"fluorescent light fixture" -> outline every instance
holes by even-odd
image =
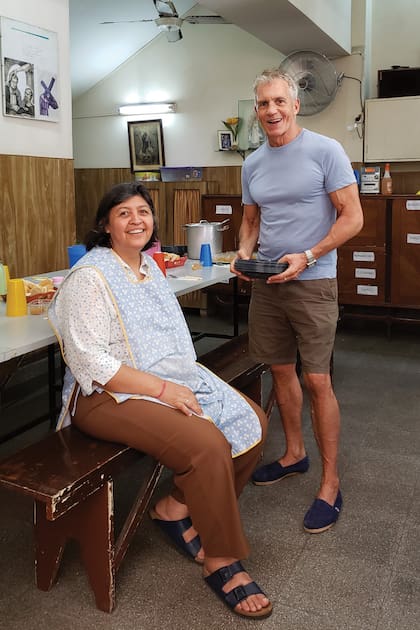
[[[174,103],[164,102],[158,103],[142,103],[127,105],[120,106],[118,110],[120,115],[131,115],[150,114],[154,114],[175,113],[176,109],[176,104]]]

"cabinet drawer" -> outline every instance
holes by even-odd
[[[340,304],[382,305],[386,304],[385,257],[386,251],[384,247],[366,247],[346,245],[339,248],[338,253],[338,292]]]

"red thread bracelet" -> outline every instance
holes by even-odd
[[[161,389],[159,393],[155,398],[160,399],[165,391],[167,382],[165,381],[163,381],[163,384]]]

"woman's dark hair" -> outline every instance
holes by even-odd
[[[129,198],[137,195],[142,197],[150,207],[153,217],[153,232],[150,239],[143,249],[148,249],[154,242],[158,240],[156,213],[152,199],[147,189],[143,184],[135,182],[128,182],[115,185],[106,193],[100,202],[97,211],[93,228],[87,234],[84,241],[88,252],[94,247],[99,246],[111,248],[111,241],[110,234],[104,230],[109,221],[109,215],[113,207],[123,202]]]

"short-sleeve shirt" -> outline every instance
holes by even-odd
[[[336,211],[328,194],[355,183],[355,176],[349,159],[341,145],[334,139],[303,129],[297,137],[289,143],[279,147],[272,147],[266,142],[245,160],[242,172],[242,200],[244,204],[257,205],[261,209],[258,259],[278,261],[284,254],[302,252],[312,247],[326,236],[336,219]],[[320,259],[317,264],[305,270],[300,276],[299,280],[326,278],[334,278],[336,274],[336,250],[332,250]]]

